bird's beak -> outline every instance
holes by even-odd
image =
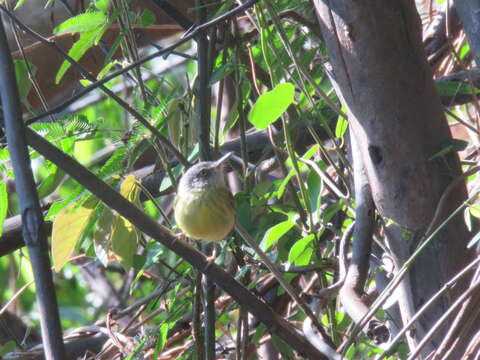
[[[225,164],[225,163],[233,154],[233,152],[228,152],[219,159],[215,161],[214,166],[216,168],[218,168]]]

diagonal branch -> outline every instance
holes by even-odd
[[[177,239],[171,231],[159,224],[131,203],[112,188],[72,158],[51,144],[43,138],[31,130],[27,129],[27,140],[30,146],[55,164],[88,189],[108,206],[127,219],[145,234],[155,239],[188,262],[199,271],[206,275],[215,283],[234,298],[240,305],[244,307],[266,325],[270,332],[275,334],[303,356],[318,359],[326,359],[305,338],[285,320],[279,316],[268,306],[217,265],[208,263],[204,255],[188,244]]]

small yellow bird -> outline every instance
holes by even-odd
[[[215,161],[207,161],[198,163],[187,170],[180,180],[174,205],[174,211],[177,224],[186,236],[191,238],[213,242],[224,240],[231,232],[235,223],[235,213],[233,197],[225,183],[223,168],[226,160],[233,154],[230,152]]]

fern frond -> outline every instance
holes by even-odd
[[[45,122],[41,123],[36,123],[31,126],[33,130],[34,130],[44,137],[48,139],[48,140],[61,138],[66,136],[65,130],[64,128],[60,123],[56,122]]]
[[[124,162],[126,154],[126,147],[121,147],[116,150],[110,158],[101,168],[98,172],[98,176],[102,178],[107,177],[115,173],[120,172],[120,170],[124,169]]]

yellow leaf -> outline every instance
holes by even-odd
[[[98,202],[98,199],[92,198],[93,199],[88,201],[82,206],[76,208],[76,204],[72,204],[57,214],[54,221],[52,231],[52,253],[54,269],[58,272],[68,261],[75,248],[76,244],[89,221]]]
[[[131,192],[133,192],[136,186],[135,182],[135,178],[134,175],[128,175],[122,183],[121,186],[121,195],[128,199],[129,196]]]
[[[112,252],[116,255],[123,266],[127,269],[132,268],[134,255],[136,253],[138,236],[137,231],[133,225],[126,219],[116,214],[112,226],[112,231],[110,239],[111,247]]]
[[[134,255],[137,248],[138,234],[137,230],[128,220],[121,216],[115,214],[112,225],[112,230],[110,238],[111,250],[119,259],[123,266],[127,269],[132,267]],[[141,208],[140,197],[140,188],[136,183],[134,175],[130,175],[122,182],[120,191],[123,196],[138,207]]]
[[[480,218],[480,205],[474,204],[469,207],[470,214],[475,217],[478,218]]]

